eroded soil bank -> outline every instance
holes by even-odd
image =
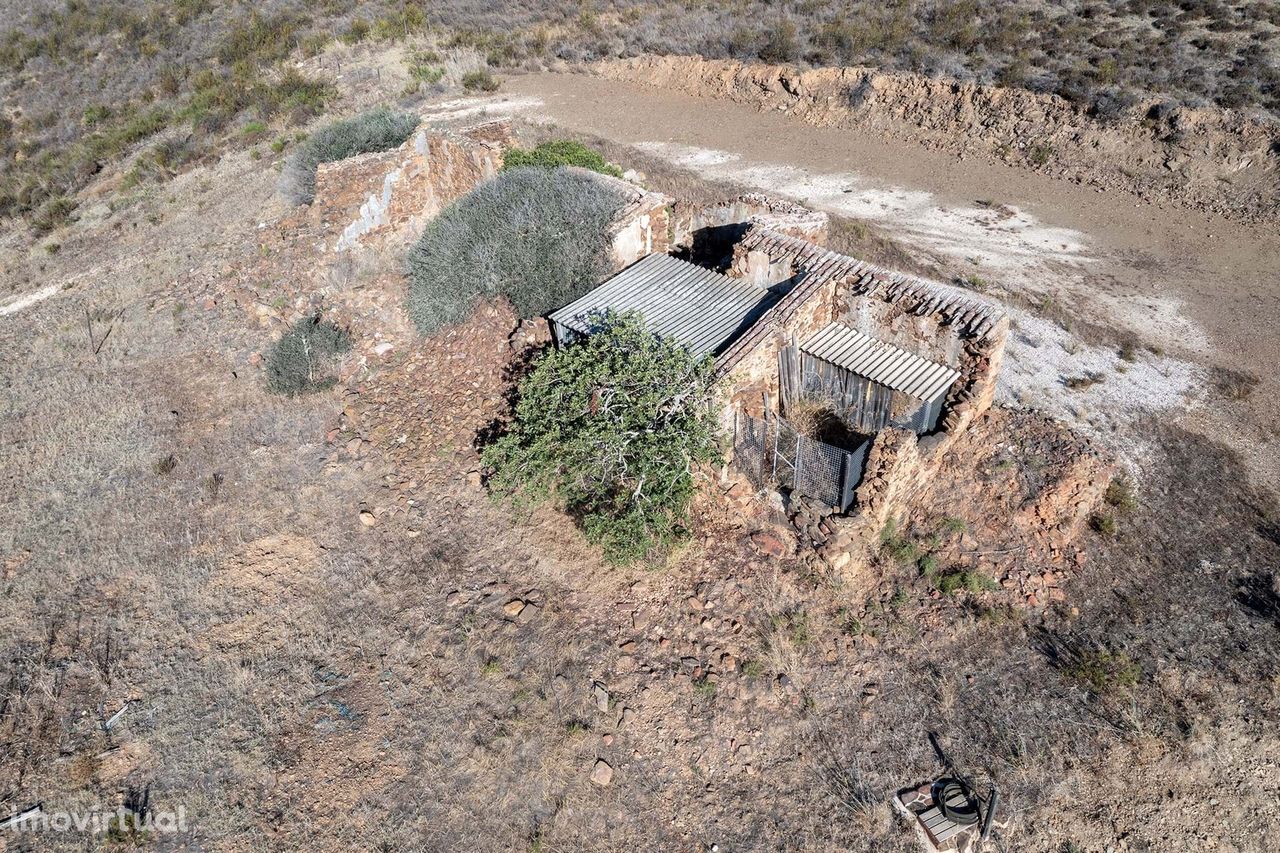
[[[684,57],[643,57],[595,64],[590,71],[606,78],[636,82],[704,97],[724,98],[763,110],[779,111],[817,126],[848,128],[956,154],[983,156],[1093,187],[1124,190],[1149,201],[1167,201],[1245,221],[1280,222],[1280,128],[1235,111],[1173,107],[1158,99],[1144,102],[1125,113],[1102,122],[1083,108],[1058,96],[903,73],[885,73],[867,68],[825,68],[802,71],[792,67]]]

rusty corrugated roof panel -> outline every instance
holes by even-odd
[[[717,354],[729,345],[779,300],[778,295],[743,279],[732,278],[664,254],[652,254],[625,269],[579,299],[549,315],[552,321],[581,334],[590,334],[597,326],[600,315],[606,310],[623,311],[634,310],[641,314],[650,330],[659,336],[682,342],[696,355]]]

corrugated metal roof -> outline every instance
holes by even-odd
[[[985,338],[1001,326],[1005,315],[999,307],[984,299],[954,287],[887,270],[845,255],[841,255],[802,238],[788,235],[754,224],[735,248],[740,252],[762,251],[775,263],[789,262],[797,273],[795,286],[747,334],[742,336],[718,358],[717,376],[725,376],[772,331],[785,329],[801,307],[830,281],[841,280],[851,296],[867,296],[901,306],[909,313],[922,317],[937,312],[944,323],[967,337]]]
[[[611,278],[578,300],[552,313],[549,319],[583,335],[595,330],[599,315],[605,310],[638,311],[651,331],[660,337],[678,340],[698,356],[718,353],[749,327],[779,299],[778,294],[762,289],[748,281],[729,277],[664,254],[654,254],[646,257]]]
[[[800,345],[801,350],[810,355],[836,365],[858,375],[921,400],[930,401],[950,386],[960,374],[957,370],[932,361],[838,323],[832,323]]]

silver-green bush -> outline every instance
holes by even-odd
[[[621,193],[589,174],[567,169],[522,168],[506,171],[448,207],[427,228],[408,256],[409,287],[408,312],[419,330],[427,335],[467,317],[479,300],[507,296],[523,318],[542,315],[573,300],[597,284],[608,273],[608,227],[625,200]]]
[[[381,107],[349,119],[338,121],[321,128],[307,138],[286,161],[279,182],[279,188],[282,195],[293,204],[309,203],[314,199],[316,173],[318,164],[340,160],[360,154],[389,150],[400,145],[413,134],[420,120],[417,115],[410,113],[397,113]]]
[[[351,338],[345,330],[317,315],[299,320],[271,347],[266,360],[267,382],[270,391],[293,397],[332,386],[336,380],[330,370],[337,356],[351,348]]]

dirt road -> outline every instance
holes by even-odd
[[[1018,311],[1005,398],[1083,424],[1139,458],[1145,417],[1175,418],[1196,431],[1224,441],[1244,455],[1262,486],[1280,472],[1276,451],[1279,379],[1271,368],[1280,349],[1274,330],[1280,317],[1280,236],[1178,207],[1145,204],[1130,196],[1097,191],[993,161],[957,157],[909,144],[804,124],[781,113],[762,113],[744,106],[579,74],[544,73],[508,79],[493,109],[630,144],[713,177],[729,178],[830,211],[872,221],[909,247],[932,257],[948,270],[1022,294],[1055,311]],[[1113,341],[1084,339],[1039,315],[1053,314],[1113,330]],[[1128,332],[1149,347],[1137,358],[1119,358],[1115,344]],[[1082,391],[1065,389],[1065,378],[1096,373],[1106,379]],[[1250,393],[1249,384],[1221,371],[1246,373],[1260,380]]]

